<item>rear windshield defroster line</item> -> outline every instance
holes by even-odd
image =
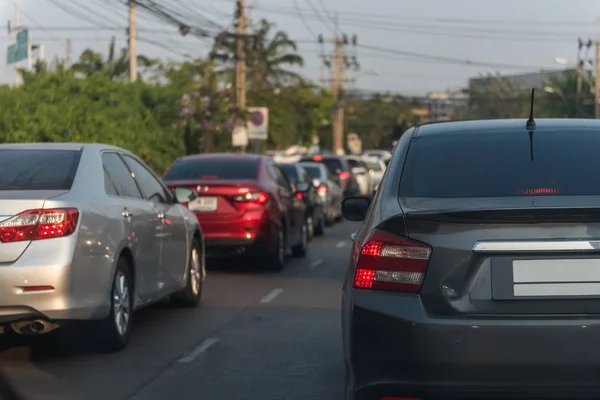
[[[79,164],[81,156],[81,150],[43,150],[21,149],[0,149],[0,190],[70,190],[72,186]]]
[[[193,160],[181,160],[174,163],[164,176],[164,180],[195,180],[210,179],[233,180],[253,180],[257,179],[258,165],[258,160],[212,159],[195,159]]]
[[[535,137],[535,158],[531,160],[529,137],[526,131],[489,132],[423,136],[413,139],[408,151],[402,174],[399,193],[400,197],[441,198],[470,198],[544,195],[559,196],[600,196],[600,132],[574,131],[538,131]]]

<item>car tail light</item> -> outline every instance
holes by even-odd
[[[328,189],[329,188],[325,185],[320,185],[317,190],[318,194],[321,195],[325,195],[327,193]]]
[[[558,194],[560,193],[559,189],[555,188],[534,188],[530,189],[527,189],[520,191],[520,194],[525,195],[549,195]]]
[[[318,156],[313,156],[313,161],[321,161],[324,159],[322,158],[324,157],[320,156],[316,155]]]
[[[412,293],[419,293],[425,271],[428,265],[432,250],[429,245],[377,229],[374,229],[369,235],[357,254],[354,281],[354,287],[361,289],[394,291]]]
[[[341,180],[345,180],[349,179],[350,176],[348,172],[344,171],[343,171],[339,173],[339,177]]]
[[[234,197],[234,201],[239,202],[249,203],[253,203],[263,205],[267,203],[269,197],[267,193],[263,192],[255,192],[253,193],[247,193],[238,195]]]
[[[1,222],[0,223],[0,242],[6,243],[11,242],[38,240],[68,236],[74,232],[78,224],[79,213],[77,209],[66,208],[68,209],[44,209],[28,210]]]
[[[303,198],[304,197],[302,192],[297,192],[296,194],[296,198],[302,200]]]

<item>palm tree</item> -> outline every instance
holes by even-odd
[[[246,65],[248,69],[248,83],[260,88],[293,82],[297,83],[303,80],[300,75],[284,68],[287,66],[304,66],[304,59],[296,53],[297,49],[296,43],[283,31],[277,31],[268,41],[269,34],[274,25],[262,19],[259,28],[252,33],[246,47]],[[235,37],[222,35],[216,39],[210,55],[211,59],[229,64],[236,60],[236,42]],[[224,72],[231,74],[234,68],[228,67]]]
[[[100,72],[106,73],[112,79],[123,79],[128,75],[129,69],[129,52],[127,48],[121,48],[120,53],[118,58],[116,58],[116,39],[113,37],[109,46],[109,50],[108,57],[105,59],[103,55],[90,49],[84,50],[80,56],[78,62],[74,64],[71,68],[75,72],[80,73],[87,77],[91,77],[94,74]],[[138,59],[138,65],[145,68],[152,66],[157,62],[139,54]]]

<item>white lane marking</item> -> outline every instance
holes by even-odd
[[[179,360],[179,362],[184,363],[189,363],[194,361],[196,357],[203,353],[220,340],[217,338],[209,338],[205,340],[187,355]]]
[[[260,300],[260,303],[264,303],[262,304],[268,303],[272,301],[280,295],[284,291],[282,288],[278,288],[271,291]]]
[[[344,247],[346,243],[342,241],[341,240],[338,244],[337,242],[336,248],[340,248]]]
[[[323,259],[318,259],[313,262],[313,263],[309,265],[309,268],[315,268],[322,264],[323,263]]]

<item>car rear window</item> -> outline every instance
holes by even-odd
[[[321,169],[319,166],[312,165],[302,164],[302,166],[313,179],[318,179],[322,178]]]
[[[409,148],[400,185],[400,197],[450,198],[501,197],[543,195],[563,195],[568,196],[589,195],[600,196],[600,133],[589,131],[538,131],[533,134],[533,159],[528,131],[473,134],[454,134],[416,137]]]
[[[258,160],[246,160],[248,159],[239,160],[229,158],[225,159],[197,159],[176,161],[169,169],[164,176],[164,180],[194,180],[211,179],[234,180],[254,180],[257,178],[258,164]]]
[[[368,169],[376,172],[380,172],[383,170],[378,162],[365,161],[365,163]]]
[[[40,150],[18,149],[0,149],[0,190],[70,190],[80,161],[81,151],[77,150]]]
[[[283,163],[278,165],[280,165],[280,166],[286,174],[291,181],[298,181],[299,177],[297,169],[295,164],[289,164]]]
[[[340,158],[332,157],[323,157],[319,159],[311,158],[304,159],[301,161],[307,161],[318,162],[323,163],[332,174],[336,176],[341,172],[344,171],[344,164]]]

